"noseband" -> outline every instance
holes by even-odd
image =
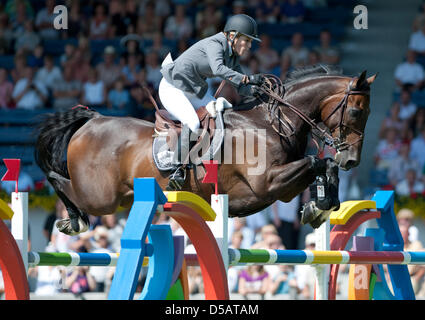
[[[349,83],[344,96],[342,99],[327,117],[322,122],[324,123],[341,108],[341,116],[338,125],[331,129],[331,135],[326,130],[319,127],[316,122],[286,100],[282,98],[283,86],[280,79],[273,75],[267,75],[265,83],[260,89],[269,97],[269,101],[262,101],[267,103],[269,113],[273,119],[277,119],[279,123],[279,128],[276,128],[274,124],[272,123],[273,128],[280,136],[287,138],[295,133],[294,127],[289,119],[285,116],[277,102],[287,107],[300,117],[304,121],[318,132],[316,136],[326,144],[334,148],[338,151],[342,151],[359,142],[363,141],[364,136],[360,130],[348,125],[344,121],[344,115],[347,108],[349,95],[370,95],[369,90],[354,90],[353,85],[357,77],[353,78]],[[343,127],[350,130],[358,135],[356,141],[349,143],[345,140],[347,135],[343,135]],[[339,129],[339,137],[335,139],[332,135],[336,129]],[[281,131],[283,127],[290,131],[289,135]]]

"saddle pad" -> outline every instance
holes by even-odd
[[[152,153],[155,165],[157,166],[158,170],[163,171],[169,171],[175,169],[175,164],[174,166],[172,162],[173,158],[173,152],[169,148],[167,141],[167,136],[158,136],[154,138],[152,148]]]

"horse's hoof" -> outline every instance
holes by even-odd
[[[335,207],[328,210],[324,211],[317,217],[312,221],[310,223],[311,226],[315,229],[319,228],[329,217],[331,213],[334,209]]]
[[[307,202],[309,203],[304,204],[302,211],[301,222],[304,225],[310,223],[319,217],[320,215],[323,211],[316,206],[314,201]]]
[[[67,218],[68,219],[63,219],[56,222],[56,226],[60,232],[72,236],[77,235],[88,230],[89,226],[87,223],[86,223],[80,218],[77,219],[78,226],[78,230],[77,228],[74,229],[72,225],[71,219]]]

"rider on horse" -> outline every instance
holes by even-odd
[[[223,96],[216,99],[208,92],[207,78],[219,77],[231,83],[238,91],[240,95],[249,96],[256,95],[263,81],[263,76],[259,74],[248,76],[243,73],[238,59],[250,49],[252,40],[261,41],[258,37],[257,30],[257,24],[253,18],[244,14],[239,14],[231,17],[226,24],[223,31],[201,40],[190,47],[174,61],[168,55],[162,64],[161,72],[163,76],[159,88],[159,97],[164,107],[171,115],[182,123],[182,130],[180,138],[180,150],[190,150],[189,140],[190,132],[196,132],[200,125],[195,109],[205,106],[208,111],[213,117],[224,109],[233,107]],[[177,169],[170,177],[170,185],[179,188],[184,184],[185,176],[182,167],[183,157],[179,160],[179,153],[175,149],[174,159]]]

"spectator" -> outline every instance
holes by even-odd
[[[340,59],[340,53],[338,49],[331,44],[332,40],[332,37],[330,31],[326,30],[322,30],[320,33],[320,46],[316,46],[312,49],[319,53],[320,57],[320,61],[326,64],[329,64],[334,65],[339,63]]]
[[[54,19],[56,18],[57,14],[54,13],[54,8],[56,4],[56,0],[46,0],[45,4],[46,4],[45,8],[42,8],[37,14],[35,22],[36,26],[38,30],[39,34],[43,40],[46,39],[57,39],[59,36],[59,32],[53,26]]]
[[[153,51],[150,51],[146,56],[146,63],[145,67],[146,71],[146,78],[148,82],[148,83],[152,84],[153,88],[158,91],[160,81],[162,80],[161,66],[159,62],[159,58],[157,52]]]
[[[408,48],[411,50],[417,52],[415,53],[422,56],[425,55],[425,23],[420,24],[420,29],[412,34],[411,35],[409,41]]]
[[[19,11],[21,6],[25,9],[25,13],[28,18],[34,18],[34,11],[31,5],[31,1],[27,0],[22,0],[18,1],[14,0],[7,0],[5,7],[4,6],[4,11],[10,19],[12,22],[16,19],[18,11]]]
[[[378,170],[388,170],[391,166],[392,161],[397,158],[399,151],[401,147],[401,142],[399,138],[395,129],[390,126],[386,131],[384,139],[379,140],[376,150],[375,155],[375,163]]]
[[[8,80],[8,74],[6,69],[2,68],[0,68],[0,109],[4,109],[13,108],[14,106],[12,97],[13,89],[13,83]]]
[[[102,226],[98,226],[94,231],[94,242],[91,242],[91,245],[88,252],[95,253],[112,253],[110,246],[108,231],[106,227]],[[96,288],[91,290],[97,292],[105,292],[105,283],[107,276],[109,272],[109,268],[106,268],[102,266],[92,266],[89,271],[89,273],[94,279],[96,283]]]
[[[284,23],[298,23],[303,22],[305,13],[305,9],[303,4],[302,1],[296,0],[287,0],[282,4],[281,13],[282,11],[281,21]]]
[[[108,37],[109,27],[109,23],[108,18],[106,14],[106,8],[104,4],[100,3],[98,3],[95,7],[95,11],[94,15],[91,19],[89,28],[90,36],[89,36],[91,40],[96,40],[96,39],[100,40],[107,39]]]
[[[82,101],[84,105],[89,105],[94,108],[101,108],[105,106],[106,98],[106,90],[103,81],[99,79],[97,73],[96,69],[91,68],[88,75],[88,81],[83,84],[82,95]]]
[[[187,39],[191,37],[193,31],[193,27],[192,23],[189,18],[185,16],[185,9],[184,5],[176,5],[175,11],[175,15],[168,17],[165,23],[165,30],[164,28],[165,37],[169,39],[175,40],[183,38]]]
[[[87,81],[88,79],[88,75],[90,71],[91,67],[90,62],[90,56],[86,55],[83,48],[77,48],[69,63],[73,71],[73,78],[83,83]]]
[[[270,278],[268,273],[264,270],[264,266],[260,265],[250,265],[241,271],[239,275],[238,289],[238,293],[244,296],[245,299],[247,299],[248,295],[255,294],[259,294],[262,300],[270,285]]]
[[[425,267],[422,265],[408,265],[409,273],[413,288],[415,294],[419,295],[420,291],[422,295],[425,291]],[[425,251],[422,244],[419,240],[414,241],[410,241],[409,238],[410,228],[404,224],[399,227],[402,237],[404,241],[404,251]]]
[[[63,71],[63,78],[62,78],[54,84],[52,90],[53,90],[52,94],[54,99],[53,102],[53,108],[57,111],[61,111],[70,108],[79,104],[79,99],[81,95],[82,89],[82,85],[80,81],[74,79],[73,74],[72,66],[69,64],[65,64]]]
[[[416,170],[417,176],[420,176],[422,171],[420,166],[418,162],[414,159],[409,158],[410,146],[408,143],[404,143],[401,147],[398,155],[392,162],[388,174],[388,178],[392,186],[396,186],[399,183],[406,177],[407,170],[412,169]]]
[[[412,91],[418,90],[423,86],[425,77],[423,68],[420,64],[416,62],[416,53],[412,50],[408,50],[406,56],[406,62],[401,63],[396,67],[394,75],[396,85],[401,89],[407,87]]]
[[[307,65],[315,65],[320,63],[321,62],[320,55],[317,51],[313,50],[312,50],[309,52]]]
[[[58,294],[61,290],[61,282],[63,277],[64,271],[64,267],[50,266],[37,266],[37,283],[35,293],[38,297],[43,295],[48,296],[52,296]]]
[[[163,43],[163,38],[161,33],[159,32],[155,32],[152,38],[152,46],[149,47],[145,49],[145,53],[148,54],[152,51],[156,51],[159,56],[161,63],[168,53],[172,51],[170,47]]]
[[[127,58],[126,64],[122,69],[122,71],[121,71],[124,76],[125,80],[127,86],[131,86],[131,85],[136,83],[137,75],[137,73],[141,70],[138,57],[136,54],[129,54]]]
[[[280,59],[279,61],[279,56],[276,50],[271,47],[271,40],[269,36],[265,34],[260,35],[261,42],[259,48],[254,52],[254,56],[258,59],[260,72],[265,73],[271,73],[274,68],[279,65]]]
[[[109,215],[105,215],[101,217],[101,221],[103,226],[106,227],[108,234],[108,240],[113,251],[114,252],[119,252],[121,248],[121,236],[123,232],[126,220],[126,219],[122,218],[124,219],[117,220],[117,216],[113,214]]]
[[[93,291],[96,289],[96,282],[92,275],[90,274],[88,266],[76,266],[71,273],[67,275],[65,282],[66,286],[75,296],[80,297],[82,296],[82,293]]]
[[[416,160],[419,164],[423,173],[423,171],[425,167],[425,126],[424,124],[420,130],[420,132],[416,138],[412,140],[411,144],[411,148],[409,156],[411,159]]]
[[[60,57],[60,64],[63,69],[67,63],[71,60],[76,50],[76,48],[73,43],[68,43],[65,45],[64,52]]]
[[[34,22],[31,20],[27,20],[24,24],[24,29],[23,33],[16,37],[15,44],[15,51],[19,51],[22,50],[32,52],[40,42],[40,36],[35,32],[34,27]]]
[[[33,17],[30,17],[23,1],[16,1],[17,3],[16,10],[16,14],[14,17],[10,17],[10,24],[13,31],[14,37],[16,39],[18,39],[25,31],[25,22],[31,20],[33,20]]]
[[[22,54],[16,54],[14,57],[14,63],[15,67],[11,71],[11,75],[13,83],[16,85],[17,82],[26,76],[26,70],[27,66],[26,57],[25,55],[21,53]]]
[[[398,212],[396,216],[398,224],[399,227],[404,226],[408,228],[409,236],[408,234],[408,239],[410,243],[412,243],[418,240],[419,231],[417,227],[413,224],[414,215],[413,211],[407,208],[403,208],[398,211]],[[405,245],[408,242],[404,241]]]
[[[258,23],[275,23],[277,22],[279,18],[281,13],[281,9],[277,1],[273,0],[266,0],[260,2],[255,9],[255,13],[256,19]]]
[[[282,54],[282,59],[281,63],[282,71],[286,73],[291,67],[294,68],[301,67],[306,65],[308,61],[309,50],[303,45],[304,39],[302,33],[298,32],[293,34],[291,41],[292,45],[284,50]]]
[[[124,109],[129,106],[128,105],[130,101],[130,96],[129,91],[125,89],[124,84],[124,78],[120,78],[115,81],[115,83],[114,88],[109,91],[108,96],[108,107],[112,109]]]
[[[35,47],[35,48],[33,52],[29,55],[27,59],[24,58],[24,62],[20,62],[25,66],[28,61],[28,65],[36,70],[44,66],[44,47],[41,43]],[[15,68],[19,74],[18,67],[17,69],[16,61],[15,63]],[[15,77],[12,73],[12,77],[15,78]]]
[[[20,79],[16,84],[12,96],[16,104],[17,108],[23,109],[32,110],[39,108],[43,108],[47,100],[48,96],[48,91],[44,84],[39,81],[34,80],[34,70],[30,67],[25,68],[25,78]]]
[[[425,22],[425,2],[423,2],[420,6],[421,11],[416,16],[413,22],[412,27],[412,28],[414,32],[418,31]]]
[[[168,17],[171,13],[171,5],[169,0],[154,0],[156,1],[148,0],[141,0],[139,3],[139,8],[138,15],[141,16],[146,17],[151,14],[151,15],[159,17],[162,21],[166,17]],[[152,6],[153,11],[147,12],[147,6]]]
[[[111,16],[111,28],[117,31],[112,33],[116,36],[123,36],[129,33],[134,33],[137,23],[138,18],[137,11],[137,4],[135,0],[127,0],[124,7],[121,3],[120,6],[121,8],[120,12]],[[111,7],[112,3],[109,3],[110,7]]]
[[[389,111],[389,115],[383,120],[379,133],[379,138],[382,139],[385,137],[386,132],[388,128],[393,128],[399,132],[401,131],[403,127],[403,123],[400,119],[399,117],[400,109],[400,103],[398,102],[394,102]]]
[[[161,33],[162,20],[161,16],[155,15],[155,3],[150,1],[145,5],[145,12],[143,16],[140,16],[137,22],[137,33],[145,39],[152,40],[156,33]]]
[[[229,234],[233,234],[233,233],[238,231],[242,233],[243,235],[243,242],[241,246],[244,248],[250,248],[254,242],[255,235],[253,231],[254,230],[252,230],[246,226],[246,218],[244,217],[237,217],[233,219],[232,218],[229,222],[229,226],[231,231]]]
[[[69,11],[68,22],[68,29],[61,30],[61,34],[65,38],[70,39],[75,38],[79,38],[83,34],[88,34],[87,18],[86,20],[81,13],[80,6],[80,1],[72,1],[71,6]]]
[[[204,38],[213,35],[220,31],[218,29],[221,23],[222,17],[222,12],[216,8],[216,0],[206,0],[205,3],[205,7],[202,11],[198,11],[195,18],[195,22],[197,31],[198,38]]]
[[[298,293],[301,294],[301,299],[306,300],[312,299],[316,280],[316,275],[315,268],[310,265],[296,265],[294,270],[296,282],[298,286]],[[314,233],[308,233],[305,238],[305,250],[315,250],[315,237]]]
[[[408,122],[414,118],[417,108],[416,104],[411,101],[411,95],[409,91],[410,90],[405,89],[401,91],[400,102],[400,110],[398,116],[402,121],[406,121]]]
[[[116,54],[114,46],[107,46],[104,50],[104,61],[98,64],[96,67],[97,73],[98,71],[99,78],[104,84],[107,90],[110,90],[114,84],[116,80],[120,77],[121,73],[121,69],[119,65],[115,61]]]
[[[245,2],[240,0],[235,0],[237,1],[233,1],[232,6],[232,15],[241,14],[246,14],[246,6]]]
[[[287,203],[278,200],[272,205],[274,226],[276,226],[278,233],[282,240],[284,246],[288,249],[297,249],[297,245],[300,223],[298,217],[299,205],[300,199],[298,195],[289,202]]]
[[[244,268],[245,267],[239,266],[229,266],[227,274],[229,288],[229,292],[233,293],[238,291],[238,282],[239,274],[240,270]],[[238,231],[233,233],[231,237],[231,241],[229,245],[230,248],[237,249],[242,249],[241,245],[243,240],[243,236],[242,232]]]
[[[297,290],[297,283],[295,278],[295,274],[292,266],[284,265],[278,265],[279,271],[275,276],[271,278],[269,283],[269,287],[267,291],[272,295],[290,294],[289,299],[295,299]]]
[[[35,76],[35,81],[38,81],[44,84],[44,85],[48,90],[52,90],[53,85],[62,79],[62,74],[60,68],[54,65],[54,60],[53,56],[47,54],[44,58],[44,67],[38,70]]]
[[[415,169],[409,168],[406,173],[405,178],[405,179],[398,183],[395,187],[395,192],[400,196],[409,196],[414,197],[419,194],[421,194],[425,191],[425,187],[423,183],[419,181]]]
[[[424,107],[420,107],[417,111],[415,116],[414,116],[413,120],[410,124],[410,128],[411,126],[413,136],[417,136],[420,132],[420,130],[424,125],[425,127],[425,109]]]

